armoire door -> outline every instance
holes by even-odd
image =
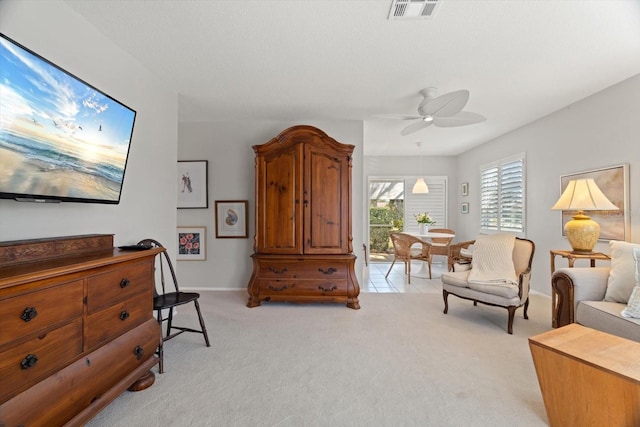
[[[302,233],[302,216],[303,154],[302,145],[298,144],[283,150],[277,150],[256,158],[256,209],[258,233],[257,234],[257,253],[286,254],[303,254]]]
[[[316,144],[305,144],[304,207],[304,254],[340,254],[349,253],[348,244],[350,213],[350,166],[349,157],[342,153],[338,153],[329,146]]]

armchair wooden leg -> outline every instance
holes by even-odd
[[[528,319],[528,314],[529,298],[526,299],[524,306],[524,319]]]
[[[447,314],[448,310],[448,295],[449,293],[445,290],[443,290],[444,308],[443,313],[446,314]]]
[[[515,312],[517,308],[516,306],[510,306],[508,307],[507,308],[509,313],[508,318],[508,334],[512,334],[513,332],[513,323]]]

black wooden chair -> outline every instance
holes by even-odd
[[[160,274],[162,291],[160,295],[154,287],[154,295],[153,308],[156,312],[157,320],[161,328],[164,321],[167,321],[166,332],[163,336],[158,350],[159,362],[159,372],[164,373],[163,350],[163,343],[168,340],[177,336],[185,332],[201,333],[204,337],[206,346],[210,348],[210,344],[205,324],[200,309],[198,301],[200,294],[193,292],[180,292],[174,268],[166,251],[163,251],[159,257]],[[199,330],[191,328],[178,326],[173,325],[173,309],[178,306],[190,303],[193,302],[197,313],[201,329]],[[154,247],[162,247],[164,246],[154,239],[144,239],[137,244]],[[169,270],[173,284],[171,288],[167,289],[164,272],[165,263]],[[163,310],[168,310],[168,317],[163,317]],[[171,332],[174,330],[178,332]]]

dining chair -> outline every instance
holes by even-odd
[[[439,255],[447,257],[447,264],[449,257],[450,247],[453,237],[431,237],[432,246],[431,255]],[[430,228],[429,231],[431,233],[444,233],[448,234],[455,235],[455,231],[451,229],[441,228]],[[451,269],[448,264],[448,270],[451,271]]]
[[[177,336],[185,332],[190,332],[199,333],[203,335],[207,347],[210,347],[209,339],[198,301],[200,294],[193,292],[183,292],[179,290],[178,283],[174,269],[166,250],[159,255],[159,264],[162,293],[159,294],[154,285],[154,293],[153,308],[156,313],[157,320],[161,327],[163,322],[167,321],[166,334],[163,334],[158,350],[159,362],[159,373],[164,373],[164,351],[163,346],[164,342]],[[193,302],[198,318],[201,329],[200,330],[187,327],[177,326],[173,324],[174,307]],[[152,247],[162,247],[164,246],[154,239],[144,239],[137,244]],[[171,285],[167,286],[165,279],[165,264],[168,269],[171,276]],[[167,317],[163,317],[163,311],[166,313],[168,309],[168,313]],[[178,332],[171,332],[174,330]]]
[[[392,232],[390,235],[394,250],[394,259],[385,277],[386,279],[391,271],[396,261],[402,261],[405,266],[405,271],[409,285],[411,278],[411,261],[423,261],[427,263],[429,271],[429,277],[431,280],[431,251],[433,247],[430,243],[424,241],[410,234],[399,232]],[[419,247],[412,247],[417,244]]]

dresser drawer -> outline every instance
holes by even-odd
[[[0,406],[0,426],[41,426],[84,425],[91,415],[83,412],[88,407],[93,406],[99,409],[109,404],[114,397],[113,387],[122,392],[137,379],[154,366],[158,360],[154,353],[160,342],[160,328],[155,320],[151,319],[142,325],[71,364],[62,370],[38,383]],[[65,405],[60,404],[60,399],[64,399]],[[79,413],[79,422],[74,416]]]
[[[328,261],[282,261],[260,260],[260,266],[259,273],[260,277],[269,278],[297,278],[329,280],[338,279],[346,279],[348,275],[348,264],[344,263]]]
[[[28,293],[0,301],[0,349],[6,344],[11,342],[18,338],[24,337],[31,334],[41,332],[55,325],[83,315],[83,284],[82,279],[42,290]]]
[[[88,278],[87,299],[87,303],[88,313],[93,313],[103,308],[110,306],[115,302],[131,298],[135,294],[148,289],[153,289],[153,260],[143,262],[124,266],[99,275],[93,276]]]
[[[330,280],[325,280],[283,279],[279,280],[275,279],[259,279],[259,294],[264,296],[271,295],[288,295],[311,296],[343,296],[347,295],[347,285],[348,281],[346,279]]]
[[[4,401],[7,397],[15,394],[58,370],[73,361],[82,351],[82,319],[78,318],[71,323],[43,334],[4,351],[0,353],[0,376],[2,384],[0,388],[0,403]]]
[[[92,314],[87,317],[87,322],[85,326],[85,350],[90,350],[121,335],[125,332],[153,317],[153,294],[151,290],[147,289],[140,294],[129,300],[117,303],[107,308]]]

